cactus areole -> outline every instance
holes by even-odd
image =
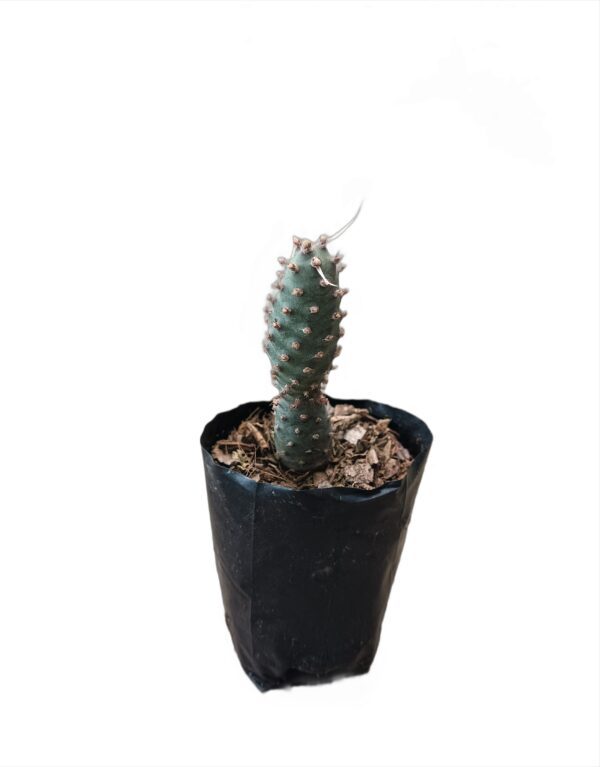
[[[348,291],[339,287],[339,275],[343,267],[341,254],[331,255],[326,245],[355,220],[358,214],[334,236],[321,235],[316,241],[294,237],[291,257],[278,259],[281,265],[264,309],[267,329],[263,346],[270,360],[272,381],[278,391],[272,402],[274,411],[274,443],[277,457],[287,468],[298,471],[316,470],[327,463],[331,441],[327,399],[324,392],[334,360],[341,350],[338,342],[344,331],[339,326],[345,314],[340,307],[341,298]]]

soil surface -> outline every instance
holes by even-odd
[[[332,446],[330,463],[318,471],[296,472],[284,468],[275,456],[272,438],[273,413],[257,410],[235,428],[226,439],[218,440],[212,448],[212,455],[215,460],[255,480],[297,489],[339,487],[373,489],[405,476],[412,462],[411,454],[400,442],[397,435],[390,427],[390,419],[376,419],[367,410],[344,404],[331,407]]]

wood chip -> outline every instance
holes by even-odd
[[[376,422],[375,426],[375,430],[379,433],[383,433],[384,432],[389,428],[390,420],[390,419],[385,418],[387,419],[380,419]]]
[[[333,412],[333,416],[343,416],[354,415],[358,409],[349,404],[339,404],[334,407]]]
[[[264,451],[268,450],[269,445],[267,441],[257,426],[251,422],[247,421],[242,425],[246,432],[249,432],[251,436],[254,440],[258,446],[259,450]],[[240,427],[240,431],[242,430]]]
[[[236,451],[229,453],[221,448],[217,442],[212,451],[212,455],[221,463],[228,466],[238,461],[238,456]]]
[[[391,439],[388,437],[381,447],[380,452],[381,459],[383,463],[386,463],[389,459],[391,457],[392,447]]]
[[[313,475],[314,486],[318,488],[327,488],[332,486],[328,476],[326,472],[322,471],[316,471]]]
[[[400,465],[399,461],[391,457],[386,463],[383,470],[383,477],[388,480],[395,476],[398,472]]]
[[[403,461],[411,461],[412,459],[410,453],[404,446],[397,442],[396,454],[399,459]]]
[[[351,444],[355,445],[363,438],[366,433],[366,429],[364,427],[357,425],[346,431],[344,435],[344,439]]]
[[[347,480],[354,485],[362,487],[367,486],[372,482],[374,474],[371,466],[364,462],[355,462],[357,463],[345,467],[344,474]]]

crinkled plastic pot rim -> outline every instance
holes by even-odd
[[[251,487],[257,484],[277,488],[278,492],[296,493],[331,496],[332,493],[338,493],[347,500],[355,496],[367,496],[384,495],[397,489],[419,463],[419,456],[428,452],[434,437],[425,422],[407,411],[371,399],[337,398],[327,395],[331,405],[347,404],[366,409],[376,418],[391,418],[390,427],[398,433],[401,442],[409,451],[414,461],[405,477],[387,482],[379,488],[368,489],[339,486],[323,488],[290,488],[279,484],[255,480],[232,468],[220,463],[212,457],[211,450],[216,441],[227,437],[230,431],[241,423],[244,418],[257,409],[267,411],[271,405],[270,401],[262,400],[243,403],[235,407],[217,414],[205,425],[200,438],[200,443],[203,450],[221,471],[232,476],[243,485]],[[403,428],[396,423],[391,413],[402,415],[407,420]],[[418,430],[408,441],[403,435],[409,427]],[[214,425],[219,421],[226,421],[227,427],[216,430]]]

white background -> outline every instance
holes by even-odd
[[[210,3],[44,3],[0,4],[0,506],[0,763],[15,765],[251,765],[560,766],[598,765],[597,268],[598,242],[598,4],[594,2]],[[280,255],[287,255],[292,234],[313,236],[338,228],[365,198],[364,212],[344,238],[347,332],[331,395],[378,398],[426,419],[436,436],[385,621],[379,653],[369,675],[331,685],[259,694],[241,671],[226,632],[213,557],[198,439],[205,421],[241,402],[273,396],[261,346],[263,301]]]

